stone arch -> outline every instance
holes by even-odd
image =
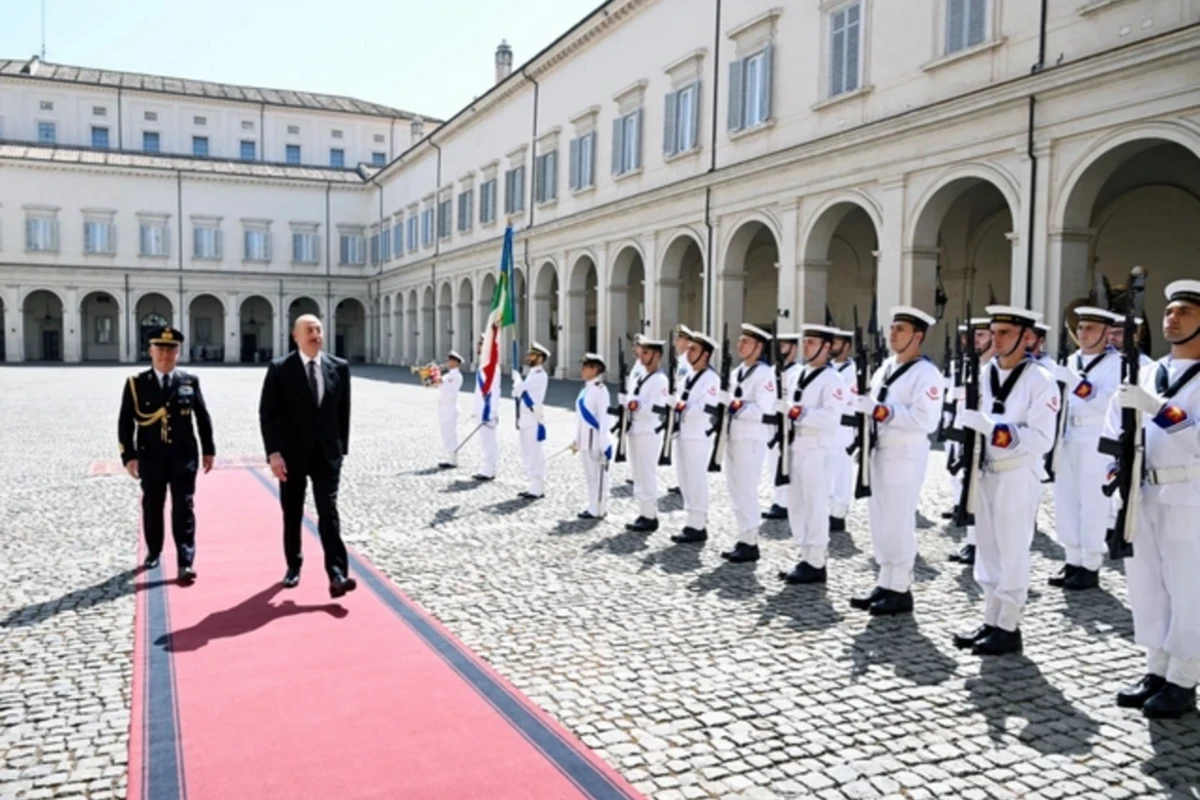
[[[24,353],[24,360],[31,361],[60,362],[64,360],[64,313],[67,307],[58,291],[51,289],[36,288],[25,292],[21,298],[21,313]]]
[[[855,190],[837,195],[823,203],[812,216],[802,238],[800,273],[804,306],[795,313],[804,317],[796,322],[823,322],[827,310],[836,326],[846,329],[852,328],[856,309],[861,322],[866,323],[877,287],[879,234],[882,229],[882,215],[877,203],[865,192]]]
[[[546,368],[552,375],[555,367],[560,365],[553,363],[558,353],[560,338],[560,302],[561,288],[558,265],[552,258],[544,258],[536,271],[533,286],[530,326],[532,339],[542,344],[556,354],[547,361]]]
[[[333,318],[332,331],[326,330],[326,347],[333,350],[335,355],[352,363],[363,363],[367,360],[368,338],[367,324],[368,312],[367,301],[357,296],[345,296],[334,301],[334,313]],[[332,338],[332,348],[328,347]]]
[[[778,296],[779,242],[778,226],[765,214],[755,213],[744,216],[733,230],[727,241],[721,269],[720,292],[721,313],[717,317],[723,325],[728,325],[731,341],[743,322],[768,327],[774,326],[780,305]],[[721,336],[721,330],[713,330],[714,335]]]
[[[456,305],[456,326],[453,348],[468,361],[464,366],[471,364],[472,343],[475,337],[474,305],[475,301],[474,292],[474,283],[469,275],[461,278],[459,282]]]
[[[251,294],[242,299],[238,309],[238,336],[236,340],[239,349],[238,360],[243,363],[262,363],[274,357],[274,344],[276,340],[275,327],[278,315],[275,303],[269,297],[258,294]]]
[[[668,337],[673,326],[681,323],[697,330],[703,326],[706,302],[705,279],[706,270],[704,238],[689,226],[669,232],[658,271],[657,297],[659,306],[654,327],[658,338]]]
[[[433,358],[440,363],[446,354],[452,347],[455,326],[454,319],[454,303],[453,290],[450,280],[445,280],[440,284],[437,297],[437,309],[436,318],[437,324],[435,340],[435,352]]]
[[[176,327],[178,323],[174,302],[164,292],[152,290],[139,293],[133,304],[133,319],[132,330],[137,332],[136,340],[138,343],[137,358],[141,360],[149,360],[149,340],[152,330],[159,325],[168,325]]]
[[[420,362],[420,310],[418,288],[409,289],[406,311],[407,313],[405,325],[406,356],[410,365]]]
[[[477,306],[477,318],[478,322],[475,340],[471,345],[472,352],[478,353],[478,348],[479,339],[486,329],[490,307],[496,287],[496,274],[490,270],[483,273],[478,282],[480,287],[476,302]]]
[[[187,306],[187,317],[189,330],[185,332],[185,344],[190,361],[205,361],[224,362],[226,338],[225,326],[226,308],[223,300],[211,292],[196,292],[189,298]]]
[[[585,251],[576,257],[572,265],[568,285],[567,322],[565,326],[567,351],[563,360],[566,365],[578,360],[584,353],[598,350],[599,273],[597,263],[590,254]]]
[[[608,291],[609,311],[609,338],[622,342],[646,331],[648,315],[646,305],[645,282],[648,276],[644,254],[640,246],[633,242],[628,242],[618,248],[610,270]]]
[[[105,290],[93,290],[84,295],[79,303],[80,321],[81,354],[82,361],[119,361],[121,354],[121,322],[125,310],[122,301],[112,292]],[[0,328],[0,338],[4,337]]]

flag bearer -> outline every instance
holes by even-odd
[[[608,423],[608,410],[610,406],[609,390],[604,380],[606,366],[603,357],[596,353],[588,352],[581,359],[581,377],[584,383],[576,402],[577,430],[572,449],[581,455],[586,480],[587,494],[587,507],[577,515],[582,519],[601,519],[607,514],[608,498],[608,468],[613,454],[610,442],[610,427]]]
[[[532,342],[525,361],[529,367],[528,375],[522,379],[518,370],[513,373],[513,395],[519,400],[518,425],[522,460],[529,487],[518,496],[530,500],[541,499],[544,495],[545,463],[544,443],[546,439],[546,430],[544,416],[544,404],[548,381],[544,366],[550,355],[549,349],[536,342]]]
[[[705,333],[688,331],[689,344],[686,356],[690,368],[686,380],[678,386],[678,394],[675,399],[676,427],[678,441],[673,451],[685,512],[685,526],[681,532],[670,537],[677,543],[701,543],[707,540],[707,515],[709,507],[708,463],[710,456],[710,416],[706,408],[719,402],[719,379],[709,362],[717,346],[715,341]]]
[[[456,351],[451,350],[447,355],[447,370],[440,375],[438,387],[438,408],[441,437],[445,454],[443,460],[438,466],[445,469],[457,466],[458,437],[457,432],[458,410],[458,398],[461,390],[463,379],[460,369],[463,359]]]
[[[1043,456],[1053,446],[1060,395],[1055,380],[1026,356],[1035,339],[1033,327],[1042,314],[1011,306],[989,305],[986,309],[992,321],[991,328],[995,356],[980,372],[979,410],[959,409],[958,416],[962,427],[982,435],[981,470],[971,478],[978,481],[976,510],[977,548],[974,573],[985,597],[984,623],[968,634],[954,634],[953,644],[981,656],[1021,652],[1022,646],[1020,627],[1030,583],[1030,552],[1040,495],[1040,482],[1044,471]]]
[[[640,376],[630,388],[627,403],[631,420],[627,441],[628,459],[634,483],[634,496],[638,506],[638,517],[626,526],[627,531],[652,532],[658,530],[657,507],[657,482],[656,477],[659,452],[659,428],[665,413],[672,413],[667,377],[660,368],[666,342],[642,337],[638,349]]]

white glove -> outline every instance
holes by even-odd
[[[1071,368],[1065,365],[1055,365],[1053,373],[1056,380],[1066,385],[1068,391],[1073,391],[1083,379],[1083,377],[1074,372]]]
[[[1122,384],[1119,388],[1117,394],[1118,403],[1121,408],[1139,410],[1151,415],[1158,414],[1165,402],[1161,397],[1146,390],[1139,386],[1127,384]]]
[[[985,435],[990,435],[993,431],[995,424],[994,420],[989,416],[982,412],[975,410],[962,410],[958,418],[961,426],[965,428],[969,428]]]
[[[966,392],[966,388],[962,386],[954,387],[952,398],[955,402],[965,401]]]
[[[791,405],[790,401],[782,399],[777,399],[775,411],[780,414],[785,415],[789,412]]]
[[[618,394],[618,406],[627,406],[629,399],[628,395],[622,392]]]
[[[857,396],[854,401],[854,412],[869,415],[873,414],[877,403],[871,396]]]
[[[544,413],[542,404],[536,404],[533,409],[533,414],[535,418],[538,423],[544,425]]]

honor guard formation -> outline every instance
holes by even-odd
[[[1057,537],[1066,555],[1049,586],[1068,592],[1095,590],[1105,561],[1124,560],[1136,640],[1146,651],[1145,673],[1115,700],[1155,718],[1176,718],[1193,709],[1200,672],[1200,538],[1196,535],[1200,493],[1200,280],[1170,283],[1161,330],[1170,352],[1156,362],[1148,359],[1141,311],[1146,273],[1135,267],[1119,313],[1102,301],[1068,310],[1055,357],[1045,352],[1050,331],[1035,310],[992,303],[978,316],[944,331],[945,359],[941,368],[925,354],[941,322],[916,306],[893,307],[886,330],[853,328],[804,323],[787,332],[742,323],[732,341],[678,325],[669,340],[633,337],[631,367],[618,341],[615,405],[605,355],[589,351],[580,359],[575,429],[566,449],[546,456],[549,348],[534,341],[512,376],[512,398],[526,487],[518,497],[532,503],[544,498],[547,463],[568,453],[580,459],[587,500],[578,517],[597,520],[608,516],[613,464],[626,462],[638,513],[625,530],[650,535],[659,532],[660,467],[670,467],[684,511],[683,526],[666,534],[679,547],[703,547],[712,534],[730,564],[751,564],[763,558],[758,535],[764,521],[787,521],[795,547],[779,580],[815,592],[827,581],[830,536],[844,533],[851,503],[865,502],[877,577],[849,605],[874,617],[913,613],[917,507],[934,443],[943,441],[955,505],[943,515],[967,532],[966,544],[950,558],[971,568],[983,595],[977,626],[954,635],[953,645],[987,657],[1020,652],[1031,577],[1031,550],[1044,483],[1052,483]],[[197,378],[174,367],[182,334],[166,327],[149,340],[153,368],[128,379],[118,425],[122,459],[143,487],[148,561],[157,563],[163,543],[162,507],[168,487],[180,577],[194,582],[195,536],[191,502],[198,467],[212,468],[212,428]],[[302,483],[283,499],[289,586],[299,579],[295,516],[306,470],[317,494],[332,594],[351,590],[332,497],[347,429],[329,409],[330,441],[322,458],[267,442],[277,478]],[[482,453],[475,480],[492,481],[496,475],[502,400],[497,370],[475,376],[472,423],[460,442],[457,430],[462,356],[451,350],[444,364],[422,368],[422,380],[437,386],[444,469],[456,468],[463,445],[478,436]],[[343,390],[348,425],[348,383],[342,362],[330,365],[324,383],[297,400],[308,414],[325,413],[321,391]],[[736,524],[732,530],[710,530],[711,473],[721,473]],[[478,352],[498,364],[498,342],[481,336]],[[298,358],[294,378],[296,396],[306,394]],[[763,479],[772,489],[770,507],[759,506]],[[281,379],[291,374],[285,358],[271,368]],[[269,378],[264,404],[281,403]],[[275,469],[279,448],[289,467]]]

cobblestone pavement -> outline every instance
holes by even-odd
[[[726,565],[718,556],[732,529],[721,476],[714,476],[715,511],[706,548],[673,547],[667,536],[683,523],[677,500],[664,500],[663,529],[651,536],[626,533],[621,525],[634,516],[624,465],[616,467],[616,499],[609,520],[586,525],[573,516],[584,503],[581,469],[566,455],[551,463],[547,499],[528,507],[513,501],[522,484],[510,407],[501,427],[501,478],[483,486],[469,480],[478,450],[468,443],[463,467],[451,474],[430,471],[438,456],[434,391],[413,386],[406,369],[358,368],[350,459],[345,466],[342,499],[347,539],[472,648],[653,798],[1055,798],[1200,797],[1200,718],[1153,724],[1112,704],[1113,692],[1142,672],[1119,569],[1105,568],[1102,590],[1067,596],[1044,585],[1061,551],[1046,532],[1054,527],[1047,493],[1034,546],[1034,583],[1022,656],[983,660],[954,650],[948,636],[981,618],[980,594],[963,570],[945,559],[963,537],[939,519],[950,501],[938,453],[922,501],[916,614],[906,619],[872,620],[847,608],[848,597],[874,583],[864,506],[853,509],[849,534],[835,534],[828,588],[784,587],[775,576],[796,557],[785,527],[770,523],[758,567]],[[133,480],[90,467],[116,456],[115,423],[121,382],[129,367],[0,368],[0,798],[120,797],[124,795],[130,692],[138,490]],[[256,415],[259,368],[198,368],[216,424],[218,453],[234,462],[259,453]],[[550,409],[548,453],[568,443],[574,420],[567,410]]]

